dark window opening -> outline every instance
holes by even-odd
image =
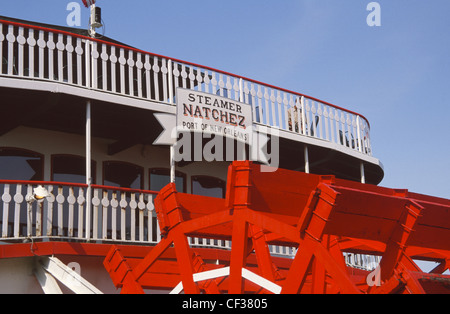
[[[103,184],[109,186],[126,188],[137,189],[143,189],[143,168],[139,166],[130,163],[111,161],[107,161],[109,162],[104,162],[103,171],[104,173]]]
[[[170,183],[170,169],[150,169],[150,190],[157,192],[163,188]],[[176,188],[178,192],[186,193],[186,178],[185,174],[177,171],[176,173],[175,180]]]
[[[206,176],[192,176],[192,194],[204,196],[207,196],[219,198],[225,198],[225,181],[214,177]]]
[[[0,179],[8,180],[43,181],[43,168],[44,158],[41,154],[31,151],[23,149],[3,147],[4,148],[0,148]]]
[[[52,155],[52,167],[51,180],[57,182],[80,183],[86,183],[86,160],[84,157],[72,155]],[[96,165],[95,161],[91,161],[92,178],[92,183],[95,184],[96,180],[95,176],[96,170]]]

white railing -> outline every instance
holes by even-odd
[[[154,192],[134,190],[110,187],[92,186],[91,210],[88,211],[86,195],[88,186],[83,184],[73,184],[53,182],[10,181],[0,180],[0,216],[1,232],[3,240],[17,240],[31,238],[62,238],[67,239],[113,241],[122,242],[136,242],[157,243],[160,239],[153,203]],[[50,193],[41,203],[33,198],[34,190],[40,184]]]
[[[85,242],[120,243],[156,245],[161,239],[153,201],[156,196],[156,192],[92,185],[91,211],[87,212],[87,206],[86,194],[88,186],[84,184],[75,184],[55,182],[47,182],[0,180],[0,227],[2,241],[49,240],[61,240]],[[356,268],[374,270],[380,261],[380,257],[350,253],[344,253],[346,265]],[[231,250],[231,241],[227,240],[200,238],[189,238],[189,242],[192,247],[200,247],[224,249]],[[294,257],[297,249],[291,247],[270,245],[269,249],[272,255]],[[33,199],[34,189],[41,185],[50,193],[41,203]]]
[[[252,105],[255,123],[273,127],[290,132],[327,141],[368,155],[372,155],[369,123],[363,116],[314,98],[218,70],[149,53],[128,47],[60,31],[47,29],[0,20],[0,76],[56,82],[108,93],[169,104],[175,104],[176,87],[181,87],[220,95]]]
[[[121,243],[155,245],[162,239],[160,233],[153,202],[156,192],[95,185],[91,186],[92,192],[91,209],[88,210],[86,195],[88,186],[84,184],[75,184],[55,182],[45,182],[0,180],[0,227],[2,241],[47,240],[58,240],[107,243]],[[190,246],[226,249],[231,249],[231,241],[201,238],[189,238]],[[292,256],[293,252],[291,248],[280,246],[270,246],[271,254],[285,256]],[[45,188],[50,194],[40,202],[33,198],[34,191],[39,186]]]

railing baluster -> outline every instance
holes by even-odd
[[[124,95],[126,94],[125,79],[125,66],[126,62],[124,49],[122,48],[120,48],[120,55],[119,60],[120,74],[120,93]]]
[[[272,110],[274,115],[273,126],[274,126],[280,129],[282,128],[281,119],[280,108],[279,103],[279,99],[277,95],[278,93],[279,92],[272,88],[271,87],[271,92],[270,101],[272,106]]]
[[[56,47],[55,42],[54,44],[53,38],[54,34],[50,32],[48,34],[47,49],[48,47],[48,79],[51,80],[55,80],[54,66],[54,50]]]
[[[85,72],[84,76],[86,81],[85,85],[87,88],[91,88],[92,84],[93,72],[91,68],[92,64],[92,44],[90,40],[86,40],[85,43],[84,55],[85,63]]]
[[[12,199],[11,195],[10,194],[10,184],[5,184],[4,187],[4,192],[2,196],[3,206],[3,212],[2,219],[3,217],[2,223],[3,221],[2,230],[2,235],[3,239],[8,237],[8,233],[9,213],[9,205]],[[0,30],[1,28],[1,23],[0,25]]]
[[[19,27],[19,32],[17,37],[18,47],[18,73],[19,77],[23,77],[24,75],[24,45],[26,44],[26,40],[24,36],[24,29],[23,27]]]
[[[77,60],[76,66],[77,70],[77,85],[79,86],[83,86],[83,77],[82,72],[83,74],[83,69],[82,56],[84,52],[84,50],[82,46],[82,42],[80,38],[77,38],[77,44],[75,49]]]
[[[34,63],[35,57],[35,47],[37,43],[36,39],[34,37],[34,31],[33,29],[29,29],[27,42],[29,47],[28,68],[29,69],[28,74],[29,77],[34,78],[35,76],[35,61]],[[1,51],[0,53],[0,61],[1,59]],[[1,49],[1,43],[0,45],[0,51]]]
[[[121,192],[121,200],[119,204],[121,208],[121,220],[120,218],[121,224],[121,240],[124,241],[126,240],[126,206],[127,208],[126,194],[125,192]]]
[[[288,111],[292,108],[289,106],[289,102],[287,93],[285,93],[283,94],[282,105],[282,111],[284,119],[283,120],[284,126],[283,124],[283,129],[285,130],[289,130]],[[291,116],[292,118],[292,115]]]
[[[160,94],[159,79],[160,67],[158,64],[159,57],[153,57],[152,60],[153,60],[153,64],[149,70],[147,75],[148,83],[147,81],[148,87],[148,95],[150,95],[151,88],[150,83],[150,70],[153,71],[153,75],[154,93],[153,98],[149,96],[150,99],[153,99],[159,101],[164,99],[164,96],[161,100]],[[148,56],[147,54],[146,59]]]
[[[83,233],[84,227],[84,211],[86,200],[84,196],[84,192],[83,188],[79,188],[79,191],[77,199],[78,209],[78,238],[82,239],[84,236],[84,231]]]
[[[191,89],[195,89],[195,81],[196,77],[194,73],[195,71],[193,67],[194,66],[188,66],[189,72],[189,79],[190,87]],[[200,87],[200,83],[199,85],[198,83],[197,90],[201,91]]]
[[[137,97],[142,98],[143,96],[143,91],[144,89],[142,81],[142,70],[143,68],[142,55],[143,54],[139,53],[137,55],[136,67],[137,75]]]
[[[92,201],[93,207],[93,239],[96,240],[99,238],[99,212],[99,206],[101,202],[100,203],[99,195],[99,191],[98,189],[94,189],[93,197]]]
[[[65,201],[65,198],[63,192],[63,188],[62,186],[58,186],[58,194],[56,197],[57,207],[58,213],[58,236],[62,236],[64,235],[63,230],[64,232],[64,210],[63,205]]]
[[[118,59],[116,55],[116,48],[117,47],[113,46],[111,48],[110,62],[111,62],[110,68],[111,66],[111,89],[113,93],[117,93],[117,82],[116,73],[117,63]]]
[[[170,60],[169,67],[172,71],[169,70],[169,82],[173,82],[172,83],[168,85],[172,87],[169,88],[170,98],[170,103],[174,104],[173,91],[177,88],[179,87],[179,83],[180,71],[178,70],[178,66],[179,64],[174,62]]]
[[[15,202],[14,211],[14,237],[16,238],[20,237],[20,208],[23,201],[22,188],[22,184],[18,184],[16,187],[16,193],[14,196],[14,204]],[[31,185],[29,185],[28,188],[28,195],[31,195]],[[28,226],[28,228],[31,228],[31,222]]]
[[[36,205],[36,211],[35,218],[36,216],[35,229],[35,236],[37,237],[41,237],[42,235],[42,229],[43,213],[43,209],[44,205],[42,202],[38,202]]]
[[[338,141],[339,135],[335,133],[334,120],[334,112],[333,108],[328,108],[328,118],[331,140],[334,143],[338,143]]]
[[[136,197],[136,193],[131,193],[131,200],[129,205],[131,209],[131,221],[130,219],[131,225],[131,232],[130,230],[131,236],[131,241],[135,241],[136,239],[136,210],[137,206]]]
[[[210,93],[212,94],[216,94],[218,90],[217,85],[218,83],[216,77],[216,73],[213,71],[211,71],[211,89]]]
[[[240,97],[239,88],[239,84],[236,82],[240,79],[235,79],[234,82],[235,80],[234,88],[231,82],[231,78],[228,74],[226,77],[226,82],[225,87],[227,91],[228,94],[228,98],[233,99],[237,101],[239,101],[239,95]],[[233,89],[234,91],[234,97],[233,94]]]
[[[98,50],[98,44],[96,41],[92,41],[91,46],[92,47],[91,54],[91,72],[92,70],[91,77],[91,81],[92,79],[91,85],[93,89],[98,89],[98,78],[99,74],[98,67],[98,59],[100,55],[99,54],[97,48]]]
[[[144,241],[144,210],[146,206],[145,205],[144,200],[144,196],[141,192],[139,195],[138,210],[139,208],[139,241]]]
[[[150,57],[148,54],[144,54],[141,58],[143,57],[143,61],[141,72],[141,74],[145,81],[145,85],[142,81],[142,93],[143,95],[145,91],[145,98],[148,99],[152,99],[157,100],[157,98],[152,98],[151,91],[152,82],[151,81],[151,77],[150,73],[152,69],[152,66],[150,62]],[[157,84],[157,79],[156,81],[154,84]]]
[[[76,203],[76,199],[74,193],[74,189],[73,187],[69,187],[69,196],[67,197],[67,201],[69,205],[68,208],[68,237],[72,238],[74,235],[74,204]]]
[[[227,95],[225,95],[224,90],[225,84],[223,78],[223,74],[221,73],[219,73],[219,79],[218,83],[219,89],[220,92],[217,94],[223,97],[230,97],[230,95],[228,95],[228,91],[227,90]]]
[[[357,135],[357,140],[358,142],[357,147],[360,153],[361,152],[362,154],[363,150],[363,144],[361,140],[361,131],[360,124],[361,126],[360,118],[358,115],[356,118],[356,125],[357,131],[356,129]]]
[[[196,68],[197,73],[196,78],[198,85],[198,91],[202,92],[203,90],[204,92],[204,88],[205,86],[203,84],[204,81],[202,75],[202,69],[198,68]],[[203,85],[203,89],[202,87]]]
[[[145,86],[146,98],[149,99],[159,100],[159,95],[157,98],[156,96],[151,94],[151,88],[152,84],[151,79],[151,75],[150,75],[152,68],[152,66],[150,62],[150,56],[147,54],[145,54],[144,59],[144,63],[143,68],[144,66],[145,80]],[[153,74],[155,79],[153,85],[154,83],[155,93],[158,88],[157,83],[158,85],[157,75],[156,71]],[[143,90],[144,92],[144,86],[143,88],[142,86]]]
[[[117,240],[117,208],[119,203],[117,199],[117,193],[118,192],[114,191],[112,193],[111,205],[112,209],[111,217],[112,231],[112,238],[113,240]]]
[[[108,89],[108,82],[107,67],[107,63],[109,59],[109,57],[107,51],[107,46],[106,44],[102,44],[102,52],[100,56],[102,61],[102,90],[107,91]]]
[[[149,196],[148,194],[147,212],[148,234],[148,242],[155,242],[153,238],[153,214],[154,210],[153,195],[150,194]]]
[[[209,71],[207,70],[205,70],[205,76],[203,80],[204,82],[204,92],[206,93],[210,93],[210,86],[211,80],[209,75]]]
[[[49,238],[53,235],[53,215],[54,203],[56,199],[54,195],[53,194],[53,189],[54,189],[53,185],[49,185],[51,186],[48,186],[48,191],[50,195],[50,196],[47,200],[47,215],[46,222],[47,220],[46,229],[46,234]]]
[[[128,75],[129,95],[131,96],[135,96],[134,79],[134,70],[135,62],[133,58],[134,54],[132,51],[128,51],[128,58],[127,63],[128,71]]]
[[[267,112],[266,102],[264,100],[263,89],[263,87],[265,91],[265,87],[262,86],[258,84],[258,88],[257,95],[259,105],[261,114],[261,120],[260,122],[266,125],[270,124],[269,123]]]
[[[188,87],[187,84],[187,78],[188,76],[186,71],[186,67],[183,63],[181,66],[182,70],[180,74],[182,82],[182,87],[186,89]]]
[[[6,38],[8,42],[8,64],[7,71],[8,75],[14,75],[14,44],[16,40],[16,39],[14,35],[14,28],[11,24],[8,28],[8,33],[6,37]]]
[[[73,43],[73,37],[71,36],[67,36],[66,52],[67,54],[67,81],[69,84],[73,84],[73,71],[74,67],[73,60],[73,54],[74,50]]]
[[[19,201],[22,196],[22,185],[18,184],[16,188],[16,194],[14,197],[15,205],[14,228],[14,237],[19,239],[20,235],[20,216],[21,202]],[[32,202],[27,202],[27,210],[26,214],[27,228],[27,237],[31,237],[32,235]],[[33,188],[32,185],[28,185],[27,190],[27,196],[32,196],[33,192],[32,191]]]
[[[349,121],[348,116],[349,115],[343,112],[342,111],[341,120],[343,129],[345,133],[347,139],[346,142],[348,148],[351,148],[352,144],[351,146],[352,136]]]
[[[65,46],[63,42],[63,35],[61,34],[59,34],[58,39],[58,41],[56,45],[58,58],[58,81],[63,82],[64,82],[64,64],[63,66],[64,58],[64,54]]]
[[[168,82],[170,81],[171,82],[172,81],[172,77],[171,73],[168,79],[168,72],[169,72],[166,64],[167,60],[163,58],[161,60],[161,70],[163,82],[163,101],[168,101],[166,102],[172,103],[172,100],[170,99],[169,90],[169,86],[170,84],[170,88],[172,88],[172,84]]]
[[[339,114],[337,109],[335,107],[333,110],[333,118],[334,116],[333,124],[335,129],[336,141],[337,144],[344,145],[343,139],[343,135],[339,128]]]
[[[319,138],[319,136],[317,128],[317,116],[318,118],[317,111],[317,106],[316,108],[317,103],[314,101],[312,102],[311,111],[311,124],[310,128],[312,129],[313,133],[312,135],[317,138]]]
[[[325,140],[330,141],[330,138],[329,121],[328,106],[324,105],[323,108],[323,123],[325,130],[325,134],[324,139],[327,139]]]
[[[101,201],[102,207],[102,239],[107,240],[108,238],[107,232],[108,230],[108,208],[110,203],[108,197],[108,192],[109,191],[105,190],[103,192],[103,197]]]
[[[316,104],[318,105],[317,113],[318,119],[318,124],[316,127],[318,126],[319,130],[318,131],[319,136],[321,139],[325,139],[326,137],[323,133],[323,125],[324,121],[323,112],[323,108],[322,110],[323,105],[320,103]]]

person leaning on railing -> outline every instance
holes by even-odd
[[[300,127],[302,122],[301,117],[301,108],[299,112],[299,110],[297,106],[295,104],[295,106],[288,110],[288,118],[289,130],[292,131],[294,130],[292,121],[294,121],[295,131],[297,133],[301,132]],[[294,118],[293,120],[292,118],[292,114]]]

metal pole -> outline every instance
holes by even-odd
[[[96,34],[96,31],[94,27],[92,26],[95,21],[94,22],[95,14],[95,8],[96,8],[95,4],[92,4],[90,7],[91,14],[90,17],[90,33],[91,37],[95,38]]]
[[[310,173],[309,157],[309,153],[308,148],[305,144],[304,151],[305,167],[305,173]]]
[[[86,184],[88,185],[86,193],[86,239],[90,239],[91,210],[91,206],[92,202],[91,203],[92,193],[91,189],[92,179],[92,175],[91,162],[92,158],[91,153],[91,102],[92,101],[88,100],[86,106]]]
[[[168,59],[168,78],[169,98],[169,102],[170,104],[174,104],[173,76],[173,65],[172,60]],[[170,147],[170,181],[171,183],[175,183],[175,150],[174,145],[176,144],[172,144]]]
[[[174,144],[170,146],[170,181],[171,183],[175,183],[175,176],[176,178],[175,171],[175,161],[174,157],[175,151]]]
[[[169,98],[169,102],[170,104],[174,104],[174,94],[173,85],[174,87],[173,80],[173,67],[172,60],[168,60],[168,78]]]
[[[360,164],[361,179],[361,183],[365,184],[366,182],[365,175],[365,171],[364,164],[362,161]]]

